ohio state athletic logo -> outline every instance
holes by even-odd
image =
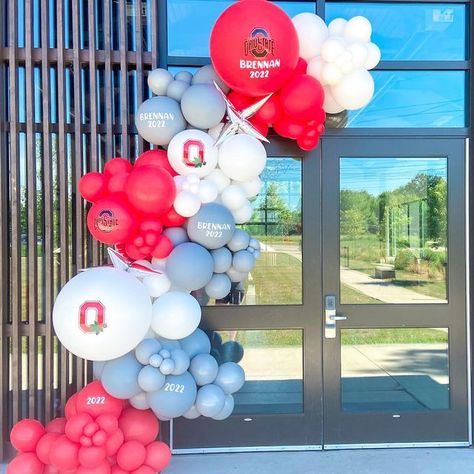
[[[102,210],[99,214],[94,220],[94,225],[95,229],[102,231],[100,232],[110,233],[118,224],[118,219],[114,215],[112,211],[108,210]]]
[[[205,146],[203,142],[199,140],[195,139],[190,139],[185,142],[183,146],[183,161],[185,165],[189,167],[200,168],[206,165],[205,158],[204,159]]]
[[[89,301],[84,303],[80,306],[79,317],[79,325],[81,329],[84,333],[90,334],[94,334],[99,335],[107,326],[105,322],[105,307],[101,302],[97,301]]]
[[[269,55],[273,55],[275,47],[274,41],[269,34],[264,28],[260,27],[255,27],[250,33],[248,38],[244,42],[244,48],[245,56],[253,55],[256,58],[264,58]]]

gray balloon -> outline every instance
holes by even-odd
[[[178,133],[185,130],[187,123],[183,116],[179,103],[173,99],[167,97],[159,96],[148,99],[142,103],[136,112],[135,117],[135,123],[137,130],[141,137],[147,141],[156,145],[168,145],[172,138]]]
[[[173,244],[173,248],[181,244],[189,241],[189,239],[187,233],[185,229],[181,227],[169,227],[171,228],[166,228],[163,232],[164,235],[170,239]]]
[[[188,220],[187,227],[188,235],[191,241],[198,243],[211,250],[225,246],[231,239],[235,230],[235,221],[232,215],[228,209],[222,205],[213,203],[209,203],[203,205],[199,211]]]
[[[150,357],[155,354],[158,354],[162,348],[161,344],[157,340],[153,338],[147,338],[140,342],[135,349],[135,356],[140,363],[147,366],[150,362]]]
[[[221,299],[225,297],[230,293],[231,289],[231,281],[229,277],[225,274],[215,273],[208,284],[204,287],[206,292],[209,297],[217,299]]]
[[[192,242],[181,244],[174,248],[167,259],[166,268],[167,276],[173,285],[184,290],[191,291],[199,289],[203,287],[211,280],[213,273],[214,263],[209,251],[202,246]]]
[[[236,363],[232,362],[227,362],[219,366],[218,373],[214,382],[217,385],[227,394],[232,394],[236,392],[242,388],[245,382],[245,373],[241,366]]]
[[[233,362],[237,363],[241,361],[244,355],[244,351],[242,345],[236,341],[226,341],[221,347],[219,351],[220,353],[222,363],[229,362]]]
[[[183,81],[188,83],[189,84],[191,83],[193,78],[193,74],[191,72],[187,71],[181,71],[177,73],[176,73],[174,77],[177,80]]]
[[[222,91],[227,94],[230,90],[229,86],[218,76],[211,64],[202,67],[195,73],[191,84],[201,84],[199,83],[213,84],[214,80],[218,84]]]
[[[96,380],[100,380],[103,369],[106,363],[106,361],[93,361],[93,378]]]
[[[249,245],[250,239],[248,232],[240,229],[236,229],[230,241],[227,243],[227,247],[233,252],[237,252],[237,251],[246,249]]]
[[[217,375],[218,371],[218,365],[214,357],[209,354],[198,354],[193,358],[191,362],[189,371],[194,378],[198,386],[202,386],[213,383]]]
[[[161,343],[162,349],[168,350],[170,352],[173,350],[177,349],[181,349],[180,341],[168,339],[163,337],[157,337],[157,341]]]
[[[195,406],[194,404],[183,416],[184,418],[191,419],[195,419],[199,417],[200,415]]]
[[[198,354],[210,354],[211,344],[209,339],[205,332],[198,328],[190,335],[184,338],[179,341],[183,350],[187,352],[191,360],[193,358]]]
[[[255,259],[256,259],[260,258],[261,254],[260,250],[256,250],[255,249],[254,254]]]
[[[214,273],[225,273],[229,269],[232,264],[232,254],[230,250],[226,247],[222,247],[211,251],[211,254],[214,260]]]
[[[221,122],[226,112],[226,104],[222,96],[215,86],[210,84],[197,84],[189,87],[183,94],[181,98],[181,106],[182,112],[187,122],[195,127],[203,129],[213,128]]]
[[[165,375],[171,375],[174,370],[175,366],[174,361],[170,358],[163,360],[160,367],[160,372]]]
[[[165,385],[159,391],[153,392],[147,394],[147,400],[155,415],[161,419],[163,417],[171,419],[181,416],[189,410],[193,405],[195,401],[197,392],[197,387],[193,377],[188,371],[180,375],[175,376],[173,375],[166,377]]]
[[[256,239],[252,237],[249,242],[249,247],[251,247],[256,250],[260,250],[260,242]]]
[[[173,75],[165,69],[159,68],[151,71],[148,75],[147,83],[153,93],[159,96],[163,96],[166,95],[167,88],[169,84],[173,81]]]
[[[208,417],[213,417],[217,415],[221,412],[224,407],[225,401],[225,393],[221,388],[214,384],[210,384],[202,387],[198,390],[195,404],[198,412],[202,415]]]
[[[226,273],[229,277],[232,282],[237,283],[245,281],[249,273],[245,272],[241,272],[237,271],[232,265]]]
[[[120,399],[129,399],[136,395],[142,391],[137,381],[139,372],[140,372],[143,366],[138,362],[133,352],[131,352],[121,357],[110,361],[106,363],[102,372],[101,381],[106,391],[113,396]]]
[[[168,86],[166,93],[167,96],[179,102],[181,101],[182,97],[186,90],[190,87],[190,83],[180,80],[173,80]]]
[[[210,353],[216,360],[219,365],[221,363],[221,359],[220,354],[218,349],[214,348],[212,348]]]
[[[165,377],[159,369],[148,365],[143,367],[138,376],[138,383],[143,391],[148,392],[153,392],[161,389],[165,382]]]
[[[146,410],[150,408],[147,401],[147,397],[145,392],[141,392],[130,399],[129,400],[130,404],[135,408],[141,410]]]
[[[186,351],[180,349],[175,350],[171,351],[171,357],[174,363],[174,370],[172,371],[172,375],[180,375],[186,371],[187,371],[190,365],[190,360],[189,356]]]
[[[246,273],[250,272],[255,266],[255,259],[254,255],[246,250],[240,250],[234,254],[232,262],[232,266],[239,272]]]
[[[220,421],[225,419],[229,417],[232,413],[234,409],[235,403],[234,399],[232,395],[227,395],[225,399],[224,407],[219,414],[213,417],[214,420]]]

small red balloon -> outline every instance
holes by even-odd
[[[77,468],[78,464],[78,457],[79,445],[70,440],[66,435],[61,435],[52,446],[50,452],[50,459],[51,463],[61,470],[71,470]]]
[[[161,471],[165,469],[168,465],[171,459],[171,452],[169,447],[164,443],[160,441],[156,441],[149,444],[146,448],[147,453],[145,461],[145,464],[151,467],[157,471]]]
[[[92,438],[92,443],[96,446],[104,446],[107,440],[107,435],[104,430],[100,430],[94,434]]]
[[[105,461],[101,463],[101,464],[94,467],[90,467],[90,468],[84,466],[80,466],[77,471],[76,474],[111,474],[111,467],[109,463],[110,462]]]
[[[57,433],[51,432],[46,434],[38,441],[36,448],[36,454],[38,458],[42,463],[47,464],[51,464],[50,456],[50,452],[52,447],[61,435]]]
[[[134,167],[135,169],[139,167],[148,165],[155,166],[162,168],[169,172],[173,176],[177,175],[176,171],[172,168],[168,160],[167,152],[163,150],[154,149],[145,152],[138,157],[135,163]]]
[[[132,164],[127,160],[123,158],[118,157],[110,160],[106,162],[104,169],[104,175],[107,177],[111,177],[111,176],[123,173],[127,173],[131,172],[132,168]]]
[[[15,424],[11,430],[10,437],[11,442],[14,448],[21,452],[35,452],[36,446],[40,439],[45,433],[45,429],[41,423],[37,420],[31,419],[24,419]]]
[[[122,412],[123,406],[123,401],[111,396],[104,388],[100,381],[95,381],[90,383],[86,386],[78,393],[76,405],[79,413],[87,413],[94,417],[104,414],[110,414],[118,418]],[[98,404],[88,404],[88,400],[92,398],[99,399],[104,403]]]
[[[302,137],[297,140],[297,143],[300,148],[305,151],[309,151],[313,149],[317,146],[319,140],[319,136],[313,137],[308,138],[306,137]]]
[[[65,433],[67,437],[71,440],[75,442],[79,442],[86,426],[93,421],[92,417],[86,413],[80,413],[69,418],[65,426]]]
[[[77,414],[76,402],[77,398],[77,392],[70,397],[66,403],[65,408],[65,416],[67,419],[71,417],[72,416]]]
[[[268,134],[268,125],[264,122],[258,119],[258,118],[253,117],[249,120],[255,128],[264,136],[267,136]]]
[[[45,428],[47,432],[49,432],[60,433],[60,434],[64,433],[67,420],[64,416],[60,418],[56,418],[52,420],[47,424]]]
[[[151,253],[152,257],[158,258],[160,259],[168,257],[173,249],[173,243],[168,237],[164,235],[160,235],[156,244],[153,249]]]
[[[256,112],[253,118],[268,125],[272,124],[278,121],[283,115],[283,111],[279,95],[275,94]]]
[[[166,213],[160,217],[161,223],[162,221],[163,226],[168,227],[179,227],[183,225],[187,220],[187,218],[182,216],[178,214],[174,208],[175,207],[171,207],[171,209]]]
[[[137,441],[126,441],[121,447],[117,453],[117,463],[122,469],[130,471],[134,470],[141,466],[145,461],[147,451],[143,445],[143,444]]]
[[[103,414],[98,416],[95,420],[102,430],[106,432],[107,435],[110,435],[114,433],[118,428],[118,421],[117,417],[111,414]]]
[[[160,427],[158,419],[151,410],[139,410],[129,406],[123,413],[119,420],[119,426],[124,435],[125,441],[135,440],[145,445],[155,440],[158,435]]]
[[[10,463],[7,468],[7,474],[43,474],[43,470],[44,466],[34,453],[29,452],[17,455]]]
[[[287,138],[296,139],[304,134],[305,130],[305,124],[294,120],[288,117],[284,117],[279,121],[273,124],[273,128],[276,133],[283,137]]]
[[[107,191],[107,180],[105,176],[101,173],[97,172],[90,172],[83,176],[82,177],[79,182],[79,191],[82,197],[88,201],[94,202],[103,197],[104,197]]]
[[[110,177],[107,184],[107,190],[109,194],[116,193],[124,193],[126,189],[127,183],[130,173],[119,173]]]
[[[297,65],[294,71],[294,75],[297,76],[297,75],[306,74],[307,70],[307,63],[304,59],[300,57],[298,60]]]
[[[93,446],[89,447],[80,447],[79,449],[78,456],[79,464],[85,467],[92,468],[97,466],[104,462],[107,456],[107,452],[105,446]]]
[[[123,433],[120,429],[116,429],[115,433],[111,434],[107,440],[105,447],[106,447],[107,455],[110,456],[114,456],[117,452],[124,442],[124,437]]]
[[[157,472],[152,468],[148,466],[144,465],[133,471],[132,470],[131,474],[154,474]]]

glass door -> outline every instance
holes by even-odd
[[[468,407],[467,362],[464,139],[336,139],[326,138],[322,144],[323,283],[324,446],[330,449],[349,445],[440,443],[468,444]]]
[[[245,284],[234,287],[231,296],[224,301],[204,301],[203,323],[212,339],[213,353],[220,362],[232,361],[239,362],[246,372],[246,382],[242,390],[236,394],[234,414],[225,421],[217,421],[202,417],[196,420],[176,419],[173,424],[173,449],[177,452],[247,450],[293,448],[320,449],[322,444],[321,324],[320,319],[321,298],[320,221],[320,150],[306,155],[294,145],[273,138],[267,149],[269,159],[262,175],[263,187],[254,204],[254,212],[251,222],[243,228],[261,242],[261,256]]]

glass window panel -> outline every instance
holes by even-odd
[[[229,361],[237,362],[244,368],[246,380],[244,387],[234,395],[235,403],[234,414],[260,414],[303,413],[303,332],[299,330],[238,330],[236,331],[221,331],[210,334],[212,345],[212,353],[220,364]]]
[[[196,294],[202,304],[278,305],[302,304],[302,252],[301,161],[293,158],[271,158],[267,159],[267,166],[260,177],[263,182],[262,190],[253,203],[254,212],[251,221],[242,227],[261,243],[261,254],[245,282],[233,284],[230,296],[218,301],[203,296],[203,291]]]
[[[448,409],[450,405],[449,398],[449,365],[448,361],[449,347],[448,328],[394,328],[368,329],[341,329],[341,402],[343,411],[358,412],[375,411],[379,412],[388,411],[396,414],[403,411],[424,411]]]
[[[443,158],[340,158],[340,264],[341,304],[354,304],[447,303],[447,263],[448,259],[447,226],[447,160]]]
[[[229,0],[168,0],[168,55],[173,56],[202,57],[209,57],[209,40],[211,29],[219,15],[229,6],[233,3]],[[292,16],[302,12],[315,12],[315,2],[274,2]]]
[[[328,23],[335,18],[340,17],[347,19],[359,15],[363,15],[371,21],[373,29],[372,40],[381,48],[383,60],[463,60],[466,56],[466,6],[460,4],[398,3],[328,2],[326,6],[326,18]]]
[[[375,94],[369,105],[362,109],[354,111],[344,111],[339,114],[328,116],[327,123],[328,128],[360,127],[381,128],[411,128],[466,127],[465,101],[466,97],[466,77],[464,71],[372,71],[375,83]]]

